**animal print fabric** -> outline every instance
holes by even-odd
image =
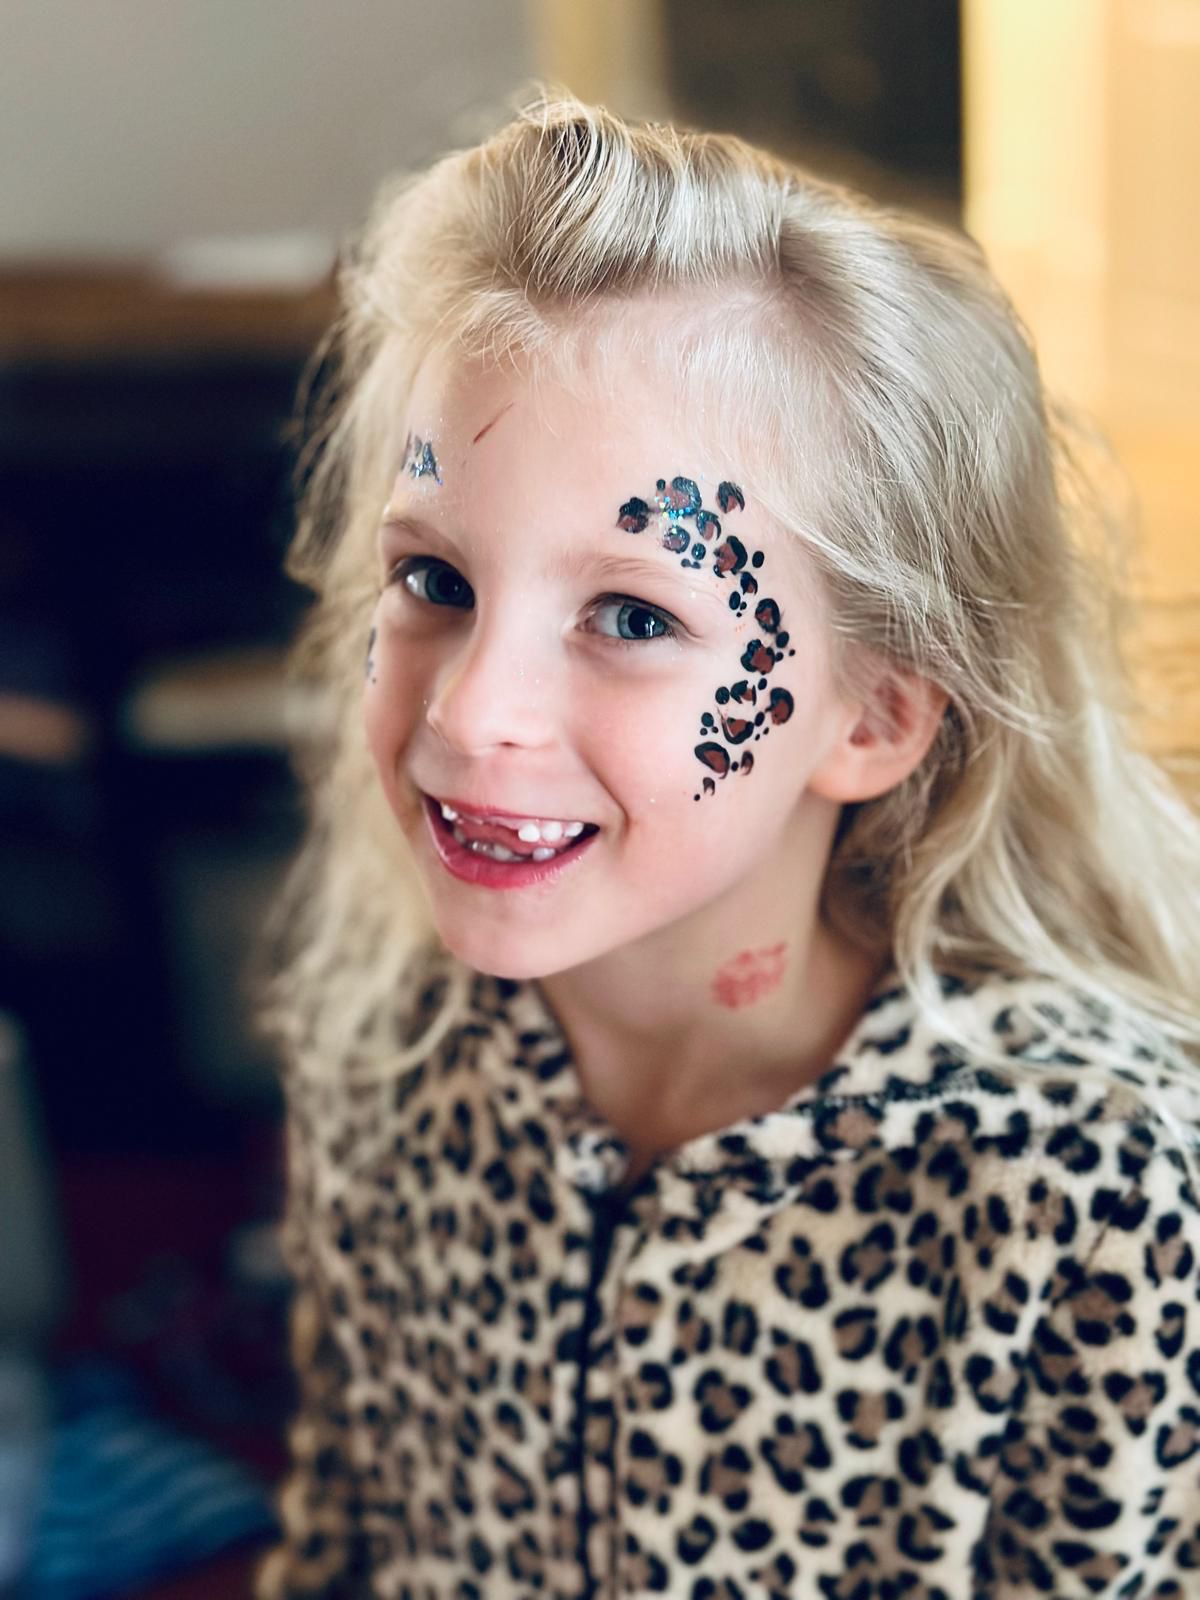
[[[390,1600],[546,1600],[663,1595],[705,1600],[1023,1600],[1035,1596],[1185,1600],[1200,1595],[1200,1219],[1179,1148],[1200,1128],[1200,1090],[1136,1050],[1101,1082],[1086,1074],[1098,1042],[1114,1038],[1106,1011],[1039,980],[944,981],[945,1004],[985,1018],[1012,1065],[981,1071],[931,1031],[895,978],[884,979],[830,1071],[778,1111],[688,1143],[630,1187],[621,1185],[626,1149],[585,1105],[568,1051],[536,985],[476,977],[468,1017],[423,1064],[382,1083],[361,1079],[352,1059],[335,1078],[290,1073],[290,1195],[284,1235],[297,1286],[293,1338],[302,1399],[292,1434],[293,1470],[280,1499],[285,1532],[260,1571],[258,1596],[386,1597]],[[1046,1019],[1069,1026],[1071,1048],[1046,1042]],[[421,1004],[437,1007],[441,980],[433,973]]]

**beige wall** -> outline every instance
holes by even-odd
[[[396,167],[421,164],[448,144],[472,139],[501,118],[509,97],[535,72],[522,0],[131,0],[0,0],[0,256],[133,256],[193,235],[315,228],[338,234],[359,219],[380,178]]]
[[[1152,744],[1164,755],[1181,754],[1192,769],[1200,749],[1200,244],[1200,0],[964,0],[964,44],[967,225],[982,242],[1035,336],[1051,386],[1096,414],[1132,476],[1141,510],[1143,543],[1136,583],[1147,604],[1135,654],[1151,704],[1147,726]]]

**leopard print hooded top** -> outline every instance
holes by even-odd
[[[1101,1082],[1081,1071],[1114,1031],[1105,1010],[1038,979],[943,980],[946,1005],[985,1021],[1011,1065],[984,1071],[938,1037],[890,974],[826,1074],[777,1111],[686,1143],[629,1187],[621,1184],[627,1150],[587,1107],[564,1039],[534,984],[475,977],[467,1018],[424,1063],[384,1083],[359,1077],[352,1061],[336,1077],[290,1076],[290,1196],[284,1239],[297,1282],[293,1338],[301,1388],[291,1475],[280,1498],[285,1533],[259,1572],[259,1595],[451,1600],[577,1600],[662,1594],[695,1600],[1015,1600],[1035,1596],[1189,1600],[1200,1591],[1200,1217],[1179,1148],[1200,1129],[1200,1089],[1184,1070],[1164,1068],[1136,1048]],[[1068,1026],[1072,1048],[1047,1042],[1045,1019]],[[426,1019],[439,1003],[436,975],[422,995]]]

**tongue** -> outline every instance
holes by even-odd
[[[516,831],[497,823],[472,821],[460,816],[455,825],[467,840],[499,844],[516,854],[529,857],[535,849],[544,847],[541,842],[529,843],[520,839]]]

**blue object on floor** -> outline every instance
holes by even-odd
[[[271,1532],[277,1526],[267,1491],[243,1467],[150,1416],[140,1399],[136,1383],[116,1367],[93,1363],[70,1371],[62,1380],[45,1493],[33,1537],[30,1568],[20,1593],[32,1600],[104,1600],[192,1567],[244,1540]]]

